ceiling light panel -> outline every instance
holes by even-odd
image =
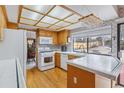
[[[74,23],[79,21],[77,20],[81,17],[77,15],[73,15],[64,20],[67,21]]]
[[[17,23],[18,17],[18,11],[19,13],[18,9],[18,5],[6,5],[5,8],[6,6],[6,11],[9,23],[10,22]],[[1,16],[0,15],[0,17],[1,17]]]
[[[67,27],[64,28],[69,29],[71,29],[69,30],[77,28],[82,27],[81,23],[77,23],[72,25],[71,25]]]
[[[39,14],[35,12],[34,12],[24,9],[22,9],[22,13],[21,16],[24,17],[29,18],[34,20],[38,20],[42,17],[44,16]]]
[[[56,29],[54,30],[61,28],[61,27],[54,25],[48,28],[52,29]]]
[[[41,22],[37,24],[37,26],[42,27],[47,27],[51,25],[44,23],[42,23]]]
[[[32,25],[36,24],[37,21],[29,20],[21,18],[20,21],[22,23],[31,24]]]
[[[56,24],[58,26],[63,26],[61,27],[69,25],[71,23],[64,22],[62,21]]]
[[[62,19],[66,17],[71,14],[73,13],[59,6],[56,6],[48,15]]]
[[[58,21],[59,21],[59,20],[49,17],[45,16],[47,17],[45,17],[40,21],[48,23],[53,24]]]
[[[52,7],[52,5],[25,5],[24,7],[28,8],[29,9],[34,10],[38,12],[46,14]]]
[[[37,29],[39,27],[27,25],[21,24],[19,24],[19,28],[29,29],[33,30],[31,29]]]

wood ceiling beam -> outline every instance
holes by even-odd
[[[18,18],[17,23],[21,22],[20,21],[21,14],[22,12],[22,7],[24,6],[20,5],[19,4],[18,13]]]
[[[34,26],[35,26],[46,16],[57,6],[55,5],[42,17]]]
[[[1,7],[3,11],[4,17],[5,15],[6,22],[8,22],[8,18],[6,9],[5,5],[1,5]]]
[[[64,5],[58,5],[61,7],[65,9],[78,15],[81,17],[82,17],[82,15],[75,11]]]

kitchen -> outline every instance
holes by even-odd
[[[39,88],[97,88],[101,87],[102,88],[106,88],[123,87],[124,85],[123,76],[124,78],[123,62],[124,58],[123,53],[123,28],[124,18],[123,20],[124,15],[120,12],[116,12],[115,7],[120,11],[124,10],[124,6],[115,5],[117,6],[111,5],[103,5],[99,6],[95,5],[85,5],[87,6],[79,5],[18,5],[1,5],[0,8],[1,15],[0,24],[0,51],[2,51],[0,55],[0,63],[6,63],[7,59],[9,64],[9,60],[10,58],[12,63],[16,61],[17,64],[11,64],[16,65],[16,69],[18,73],[10,73],[10,76],[14,74],[14,75],[19,74],[17,80],[13,78],[11,82],[2,82],[3,78],[1,78],[0,83],[1,81],[0,87],[18,87]],[[4,67],[4,64],[0,68]],[[10,86],[12,82],[13,86]],[[8,70],[5,72],[8,73]],[[5,48],[7,52],[5,52]],[[22,69],[22,71],[19,70]]]

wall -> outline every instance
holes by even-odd
[[[2,6],[0,6],[0,26],[4,27],[5,29],[7,26],[7,20],[4,14],[4,12],[2,8]]]
[[[7,26],[7,21],[5,17],[4,12],[2,8],[2,6],[0,6],[0,40],[3,40],[3,35],[4,37],[3,32],[3,28],[6,28]]]

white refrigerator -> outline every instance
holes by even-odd
[[[7,59],[9,59],[17,57],[19,58],[20,62],[23,72],[25,78],[26,80],[26,69],[27,53],[27,42],[26,31],[24,30],[6,29],[4,29],[4,38],[1,42],[0,40],[0,60]]]

